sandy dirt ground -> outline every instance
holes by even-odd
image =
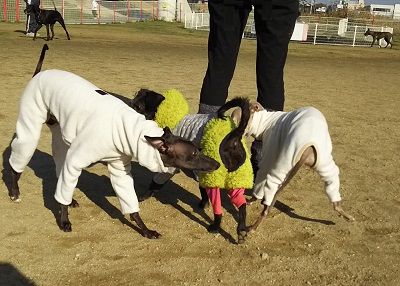
[[[293,179],[279,199],[280,203],[273,213],[243,245],[236,245],[237,214],[224,193],[223,234],[211,235],[205,230],[212,218],[211,209],[203,211],[196,207],[199,196],[196,182],[179,173],[156,197],[141,203],[141,216],[150,228],[158,230],[163,236],[157,240],[144,239],[137,231],[137,227],[121,214],[118,202],[112,189],[105,165],[95,165],[82,173],[74,196],[81,206],[69,212],[74,231],[64,234],[56,225],[58,207],[53,197],[56,184],[56,178],[51,154],[49,129],[44,126],[37,150],[20,180],[22,203],[12,203],[8,197],[10,141],[15,130],[20,95],[34,71],[44,40],[27,38],[22,34],[23,24],[0,23],[0,141],[2,176],[0,187],[0,285],[390,285],[400,285],[400,198],[399,194],[400,154],[400,50],[395,43],[393,49],[316,46],[291,43],[285,72],[286,90],[286,110],[312,105],[321,110],[327,118],[334,147],[334,157],[341,170],[341,190],[344,208],[356,218],[355,223],[349,223],[335,214],[324,193],[322,182],[313,171],[304,169]],[[173,87],[182,91],[191,103],[191,112],[196,112],[201,85],[207,63],[207,33],[186,31],[178,25],[155,22],[119,25],[68,26],[72,39],[68,42],[60,27],[56,25],[56,39],[50,42],[43,69],[57,68],[74,72],[104,89],[130,97],[140,88],[150,88],[161,92]],[[255,72],[255,41],[243,41],[237,67],[229,95],[256,97]],[[133,172],[137,194],[145,192],[152,174],[135,164]],[[261,209],[260,203],[248,207],[248,223],[254,221]]]

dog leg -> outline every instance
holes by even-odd
[[[239,214],[237,231],[238,237],[238,244],[240,244],[244,243],[247,236],[246,219],[246,203],[243,204],[243,205],[239,207]]]
[[[159,184],[152,180],[151,184],[150,184],[148,192],[138,197],[138,201],[141,202],[148,199],[153,196],[154,196],[155,193],[161,190],[161,188],[165,185],[163,184]]]
[[[51,40],[50,39],[49,28],[49,24],[44,25],[46,26],[47,36],[46,42],[47,41]]]
[[[58,21],[65,31],[67,36],[67,39],[70,40],[70,37],[68,31],[67,31],[65,23],[63,19],[62,18]]]
[[[220,227],[222,219],[222,214],[214,214],[214,222],[207,228],[208,232],[213,233],[219,233],[221,231],[221,227]]]
[[[137,212],[130,214],[130,216],[131,220],[135,221],[139,228],[141,229],[142,233],[143,236],[150,239],[158,238],[160,237],[160,233],[157,233],[159,232],[153,230],[149,230],[146,225],[145,225],[138,212]]]
[[[200,209],[204,209],[209,203],[209,199],[205,188],[199,187],[201,197],[201,201],[199,202],[198,206]]]
[[[310,167],[311,167],[315,164],[316,160],[316,151],[313,146],[309,146],[303,153],[300,159],[296,164],[290,171],[283,182],[282,183],[275,194],[271,204],[270,206],[266,205],[265,204],[264,208],[259,217],[253,225],[248,228],[248,231],[251,232],[255,231],[262,221],[268,214],[274,205],[280,192],[282,192],[285,186],[288,184],[298,171],[304,164]]]
[[[55,34],[54,33],[54,24],[51,24],[50,26],[51,34],[51,38],[49,39],[53,40]]]
[[[352,216],[346,213],[342,208],[340,204],[340,202],[334,202],[333,205],[334,210],[337,212],[338,212],[339,216],[341,216],[345,218],[347,220],[352,222],[355,221],[355,218]]]
[[[255,222],[255,223],[248,228],[248,232],[254,232],[258,227],[260,225],[264,218],[266,218],[268,214],[272,208],[272,206],[269,206],[265,205],[263,209],[263,210],[260,215]]]
[[[69,222],[68,213],[68,205],[59,204],[60,206],[60,227],[62,231],[67,232],[71,232],[72,230],[72,226],[70,220]]]
[[[21,201],[20,196],[20,192],[18,182],[20,178],[21,174],[21,173],[16,172],[13,168],[11,168],[11,172],[12,184],[10,192],[10,199],[14,202],[19,202]]]

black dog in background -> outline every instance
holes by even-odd
[[[364,35],[365,36],[371,35],[373,38],[373,40],[370,47],[374,47],[373,46],[376,40],[378,45],[381,49],[381,46],[379,42],[382,37],[386,42],[386,44],[385,49],[390,43],[390,48],[392,48],[393,35],[389,32],[384,32],[372,31],[368,28]]]
[[[35,29],[34,34],[33,40],[35,40],[37,33],[44,24],[46,26],[47,34],[47,41],[53,40],[54,36],[54,25],[57,21],[62,26],[66,33],[68,40],[70,40],[70,37],[65,25],[64,21],[61,15],[57,10],[55,5],[53,1],[53,3],[55,10],[50,10],[40,9],[39,5],[31,5],[27,3],[27,0],[23,0],[26,2],[27,6],[26,10],[26,14],[30,14],[33,17],[35,17],[38,23],[38,27]],[[52,33],[51,39],[49,33],[49,26]]]

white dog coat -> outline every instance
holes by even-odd
[[[136,112],[120,100],[104,92],[93,84],[74,74],[59,70],[47,70],[39,73],[29,82],[21,98],[19,115],[16,128],[16,136],[11,145],[12,150],[9,162],[15,171],[21,172],[29,162],[37,146],[42,126],[46,122],[49,112],[57,119],[58,123],[49,127],[52,132],[52,149],[58,179],[55,198],[60,204],[69,205],[72,200],[73,192],[83,168],[95,162],[102,161],[107,163],[111,182],[121,205],[121,209],[123,214],[138,212],[139,207],[131,174],[131,161],[135,161],[154,172],[171,172],[175,168],[168,168],[164,166],[158,151],[147,142],[144,136],[162,136],[163,132],[154,121],[146,120],[144,116]]]
[[[299,160],[304,151],[307,147],[312,146],[316,149],[317,159],[314,168],[322,178],[325,183],[325,190],[331,202],[336,202],[341,200],[339,189],[340,185],[339,176],[339,169],[335,163],[332,156],[332,145],[326,120],[322,113],[313,107],[307,107],[288,112],[269,112],[265,110],[254,113],[252,122],[249,127],[249,134],[262,141],[263,146],[262,151],[262,157],[256,177],[253,195],[259,199],[264,199],[264,204],[271,205],[274,197],[280,186],[284,181],[289,172]]]

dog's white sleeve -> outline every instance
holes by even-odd
[[[128,214],[132,213],[139,212],[139,205],[136,193],[134,188],[134,184],[133,179],[131,175],[131,160],[118,160],[108,163],[108,168],[110,175],[110,179],[114,190],[119,200],[121,207],[121,212],[124,214]]]
[[[56,191],[54,196],[56,201],[64,205],[68,205],[72,203],[73,193],[78,181],[78,179],[84,167],[85,167],[89,164],[80,164],[78,157],[73,150],[69,149],[66,157],[65,162],[61,170],[57,183]]]
[[[324,161],[318,163],[315,167],[315,169],[321,177],[325,184],[325,191],[331,203],[332,202],[336,202],[341,201],[340,189],[339,168],[335,163],[330,153]]]

